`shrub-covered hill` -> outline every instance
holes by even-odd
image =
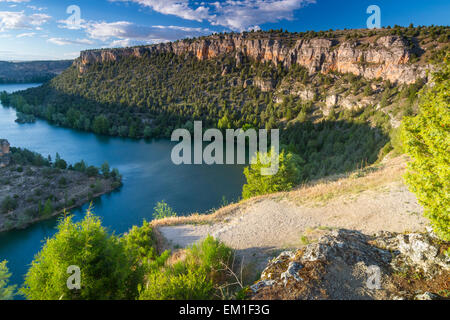
[[[449,27],[395,28],[375,31],[361,30],[297,33],[276,31],[218,35],[144,47],[87,51],[67,70],[43,86],[12,95],[2,94],[2,104],[11,104],[22,112],[44,118],[58,125],[109,135],[138,138],[169,137],[174,129],[182,127],[192,129],[194,120],[204,120],[204,127],[233,128],[281,128],[283,142],[305,159],[311,168],[304,173],[309,177],[350,170],[364,163],[376,161],[380,152],[389,151],[388,134],[404,115],[415,114],[417,93],[426,81],[426,67],[448,49]],[[380,77],[375,77],[379,69],[388,70]]]

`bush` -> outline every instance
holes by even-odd
[[[99,169],[93,166],[89,166],[86,170],[86,175],[87,173],[88,177],[93,177],[98,176],[99,172]]]
[[[272,151],[265,154],[257,153],[257,163],[252,164],[244,169],[244,175],[246,176],[247,182],[243,187],[243,191],[242,195],[244,199],[250,198],[254,196],[261,195],[290,190],[301,181],[302,175],[302,168],[303,160],[297,155],[283,150],[279,155],[279,171],[274,175],[263,175],[260,171],[268,166],[261,162],[262,159],[273,159]]]
[[[404,153],[405,152],[401,135],[402,130],[400,126],[399,128],[392,129],[389,134],[390,136],[391,145],[392,145],[394,151],[394,155],[399,155]]]
[[[204,241],[197,245],[194,245],[187,250],[185,259],[173,265],[154,271],[149,275],[147,284],[145,289],[141,289],[139,300],[203,300],[212,299],[218,284],[226,280],[221,271],[230,261],[232,250],[210,236],[208,236]]]
[[[144,220],[142,227],[133,226],[133,227],[125,237],[122,240],[125,244],[126,247],[129,252],[134,252],[133,255],[143,263],[155,260],[158,256],[156,249],[156,238],[150,223]]]
[[[134,265],[135,258],[129,255],[124,244],[115,235],[110,235],[102,225],[100,219],[93,215],[88,211],[85,218],[80,223],[74,223],[70,217],[61,220],[58,226],[58,231],[55,236],[47,241],[40,252],[36,256],[26,276],[24,287],[20,289],[27,299],[36,300],[79,300],[134,299],[137,295],[137,285],[142,282],[142,273],[139,266]],[[69,290],[67,286],[68,274],[66,269],[70,266],[79,266],[81,270],[81,290]]]
[[[3,213],[7,213],[16,209],[17,209],[18,205],[17,199],[15,199],[9,196],[8,196],[2,201],[1,208]]]
[[[8,269],[6,265],[8,261],[2,261],[4,262],[0,262],[0,300],[12,300],[14,296],[16,288],[16,286],[10,286],[8,285],[9,279],[11,276]]]
[[[153,217],[155,220],[162,219],[170,217],[174,217],[178,215],[173,211],[173,209],[164,201],[160,201],[162,202],[158,202],[154,209]]]
[[[450,54],[446,55],[444,69],[434,75],[435,85],[427,89],[423,89],[419,109],[419,114],[415,117],[404,118],[402,133],[405,151],[414,159],[409,164],[405,179],[411,191],[415,193],[420,203],[424,206],[425,216],[429,218],[437,235],[446,241],[450,240],[450,166],[449,162],[450,140],[450,115],[449,111],[450,99],[448,92],[450,85]]]
[[[211,298],[211,293],[213,289],[213,284],[211,280],[206,279],[206,275],[199,270],[188,270],[187,273],[175,273],[170,271],[152,273],[148,278],[148,284],[145,290],[141,292],[139,299],[142,300],[206,300]]]

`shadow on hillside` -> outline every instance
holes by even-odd
[[[24,97],[30,106],[21,106],[16,109],[25,113],[32,113],[36,116],[46,119],[54,124],[84,131],[92,131],[99,134],[123,137],[136,138],[144,137],[148,134],[153,138],[169,137],[174,129],[183,127],[187,121],[194,121],[191,117],[179,114],[177,109],[164,110],[161,114],[157,115],[141,107],[102,103],[76,95],[70,95],[51,89],[48,83],[41,87],[29,89],[18,93]],[[303,180],[310,180],[332,175],[346,173],[376,162],[380,153],[390,139],[381,129],[362,122],[350,120],[326,120],[316,123],[306,122],[291,124],[281,131],[281,144],[286,146],[288,150],[299,154],[305,162],[303,166]],[[94,118],[101,115],[105,115],[107,119],[106,123],[95,124]],[[204,128],[213,127],[204,120]],[[151,132],[146,132],[150,126]]]
[[[389,141],[389,136],[383,132],[380,128],[370,126],[369,124],[347,120],[338,120],[334,121],[323,121],[319,123],[304,122],[291,125],[281,132],[281,137],[282,143],[286,145],[289,150],[298,154],[305,160],[304,171],[304,178],[308,180],[320,178],[326,176],[345,173],[373,164],[379,159],[379,155],[387,150],[383,149]]]

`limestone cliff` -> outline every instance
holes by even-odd
[[[370,39],[363,44],[357,40],[345,40],[320,38],[304,39],[299,36],[290,39],[289,41],[271,38],[268,34],[262,33],[261,35],[235,34],[217,35],[195,40],[190,39],[181,41],[129,48],[92,50],[81,52],[81,56],[75,62],[82,74],[87,66],[94,63],[102,63],[108,61],[115,61],[128,56],[141,57],[147,54],[165,53],[169,52],[179,55],[188,54],[193,55],[202,60],[209,59],[225,55],[234,55],[237,66],[241,63],[244,56],[263,62],[271,62],[277,65],[280,64],[288,68],[294,64],[298,64],[307,68],[310,73],[336,71],[342,73],[350,73],[370,79],[379,78],[393,82],[412,84],[418,79],[426,77],[426,71],[427,66],[411,63],[411,57],[418,48],[412,48],[407,39],[399,36],[383,36]]]

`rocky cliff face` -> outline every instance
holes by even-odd
[[[420,78],[426,77],[426,67],[410,63],[412,51],[406,40],[398,36],[384,36],[363,45],[357,41],[342,41],[316,38],[309,40],[299,38],[290,42],[270,38],[268,35],[257,38],[242,34],[229,34],[220,36],[216,35],[197,40],[185,40],[177,42],[130,48],[93,50],[82,52],[80,58],[75,61],[81,73],[92,63],[102,63],[108,61],[115,61],[128,56],[141,57],[146,54],[153,54],[170,52],[178,55],[189,54],[196,56],[200,60],[210,59],[224,55],[233,55],[236,59],[236,65],[240,64],[244,56],[263,62],[271,62],[277,65],[280,64],[288,68],[294,64],[298,64],[307,68],[310,73],[336,71],[342,73],[350,73],[370,79],[379,77],[394,82],[411,84]]]
[[[312,300],[323,299],[342,300],[391,299],[438,300],[446,298],[430,291],[441,287],[448,288],[448,277],[450,270],[450,258],[442,252],[448,244],[441,241],[430,231],[426,233],[416,233],[398,234],[387,232],[380,232],[372,237],[353,230],[338,229],[322,237],[315,243],[309,244],[303,249],[295,251],[285,251],[269,263],[261,275],[261,279],[252,286],[251,298],[256,300],[263,299]],[[415,281],[408,281],[409,277],[414,277]],[[445,294],[445,290],[438,291]]]

